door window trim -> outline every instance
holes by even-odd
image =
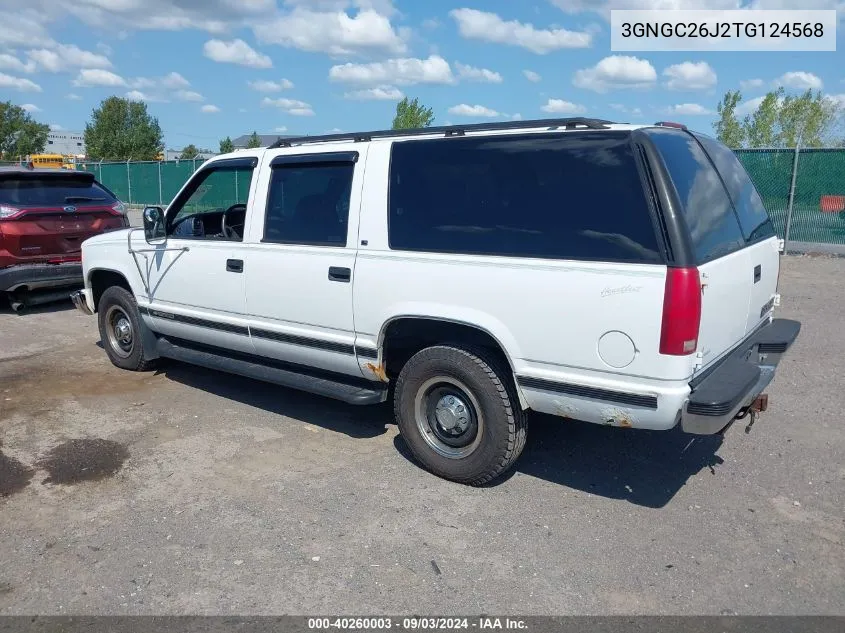
[[[343,244],[306,242],[292,240],[268,239],[266,236],[271,196],[273,192],[273,174],[275,170],[290,167],[326,167],[353,164],[353,170],[351,184],[355,182],[355,173],[354,166],[358,161],[360,152],[354,151],[346,152],[319,152],[300,154],[284,154],[274,157],[270,162],[270,171],[265,202],[260,243],[275,246],[297,246],[327,248],[347,248],[349,241],[349,222],[352,215],[352,190],[350,190],[350,207],[348,211],[346,228],[347,234]]]

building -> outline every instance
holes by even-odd
[[[47,142],[44,148],[44,153],[49,154],[56,154],[80,156],[86,156],[86,150],[84,136],[82,132],[52,130],[48,133]]]
[[[183,150],[177,150],[169,149],[164,152],[164,156],[163,160],[168,161],[172,161],[179,160]],[[197,162],[203,161],[212,158],[218,154],[214,152],[200,151],[199,152],[196,158]]]
[[[276,142],[277,140],[287,138],[294,138],[294,135],[266,134],[258,134],[261,141],[261,147],[266,147]],[[249,133],[233,139],[233,145],[235,149],[245,149],[253,133]]]

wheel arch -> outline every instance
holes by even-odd
[[[378,350],[382,365],[381,371],[397,374],[409,357],[421,349],[436,344],[463,344],[469,347],[482,347],[492,351],[503,363],[503,367],[509,371],[512,384],[523,410],[528,408],[528,403],[516,378],[516,370],[511,352],[503,342],[504,336],[494,333],[491,328],[451,316],[435,316],[423,313],[404,312],[387,318],[382,324],[377,339]],[[513,349],[513,341],[509,349]]]
[[[94,313],[98,311],[99,301],[103,293],[108,288],[112,286],[118,286],[122,287],[134,295],[135,294],[127,277],[123,272],[109,268],[97,267],[89,270],[87,274],[87,284],[91,291],[91,296]]]

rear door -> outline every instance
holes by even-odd
[[[718,170],[732,201],[747,246],[745,250],[749,261],[748,265],[752,279],[746,326],[747,331],[755,329],[772,312],[777,285],[780,261],[779,241],[760,195],[745,169],[734,153],[723,144],[708,136],[697,134],[698,139]]]
[[[82,242],[93,235],[126,226],[124,207],[113,194],[97,183],[90,172],[54,171],[18,171],[0,174],[0,215],[3,219],[3,248],[12,260],[5,265],[78,259]]]
[[[702,288],[701,318],[697,353],[699,365],[705,367],[725,354],[740,342],[753,327],[749,325],[749,308],[754,286],[754,269],[757,265],[748,248],[730,197],[719,174],[693,134],[673,128],[654,128],[647,131],[662,157],[666,169],[672,179],[689,233],[694,256],[699,272]]]

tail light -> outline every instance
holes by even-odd
[[[660,353],[666,355],[683,356],[692,354],[697,350],[701,315],[701,289],[698,268],[669,268],[666,276],[660,345]]]
[[[13,206],[7,205],[0,205],[0,221],[13,218],[22,213],[22,209]]]
[[[123,202],[118,200],[110,206],[112,212],[117,215],[125,216],[127,212],[127,207]]]

